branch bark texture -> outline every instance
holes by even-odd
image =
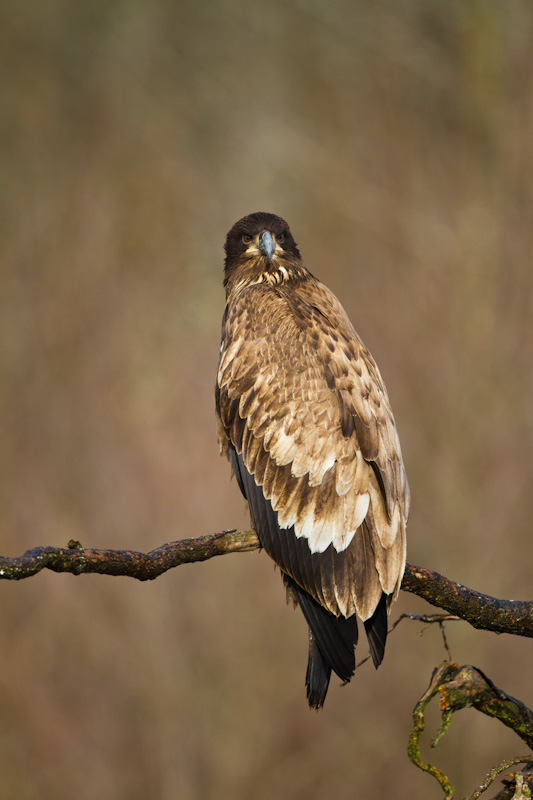
[[[533,747],[533,712],[520,701],[501,690],[479,669],[470,665],[460,667],[456,662],[446,661],[434,670],[428,689],[416,704],[413,713],[413,729],[410,736],[408,751],[410,759],[416,766],[432,775],[439,783],[445,794],[446,800],[452,800],[456,793],[448,778],[439,768],[421,759],[419,740],[425,727],[425,712],[428,705],[434,697],[438,697],[442,715],[441,725],[436,737],[431,744],[434,748],[448,729],[453,714],[463,708],[472,707],[484,714],[497,719],[516,733],[529,747]],[[529,761],[532,756],[528,755],[506,761],[494,768],[475,792],[465,800],[475,800],[483,793],[502,771],[513,764]]]
[[[70,541],[66,547],[39,547],[29,550],[19,558],[0,557],[0,580],[20,580],[32,576],[44,569],[78,575],[92,573],[127,576],[143,581],[152,580],[167,571],[182,564],[206,560],[218,555],[260,549],[259,540],[253,530],[239,531],[231,530],[165,544],[147,553],[128,550],[109,550],[84,548],[78,541]],[[419,596],[431,604],[462,618],[475,628],[533,638],[533,602],[501,600],[480,593],[454,582],[432,570],[407,564],[401,588]]]

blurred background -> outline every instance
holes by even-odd
[[[272,1],[216,0],[49,0],[45,3],[2,0],[0,7],[0,416],[0,551],[12,557],[38,545],[65,545],[72,537],[88,547],[150,549],[162,543],[249,524],[243,501],[216,444],[213,391],[224,297],[221,281],[224,234],[239,217],[260,209],[288,219],[308,267],[337,293],[385,376],[401,437],[413,498],[407,559],[496,597],[532,599],[531,486],[533,467],[533,223],[533,10],[527,0],[503,4],[490,0]],[[323,712],[310,713],[305,699],[306,625],[286,604],[281,580],[266,555],[254,551],[181,567],[147,585],[123,578],[45,574],[0,586],[0,798],[19,799],[206,800],[441,798],[437,784],[409,763],[406,752],[412,708],[445,655],[439,630],[404,621],[390,638],[385,662],[377,673],[366,663],[346,689],[333,682]],[[514,734],[472,710],[458,714],[437,750],[422,753],[448,771],[461,794],[472,790],[496,762],[525,750]],[[532,706],[531,641],[478,632],[461,623],[446,628],[453,659],[481,667],[502,688]],[[403,593],[392,614],[430,611],[424,602]]]

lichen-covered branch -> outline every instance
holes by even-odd
[[[406,568],[401,588],[405,591],[411,592],[423,598],[429,603],[463,619],[478,629],[529,637],[533,637],[533,602],[498,599],[478,592],[454,582],[437,572],[408,564]]]
[[[466,665],[455,670],[439,688],[441,709],[445,712],[453,713],[459,710],[470,706],[487,715],[496,718],[505,725],[513,730],[529,747],[533,749],[533,712],[520,701],[502,691],[480,670],[470,665]]]
[[[434,670],[428,689],[417,703],[413,712],[413,729],[411,733],[408,748],[409,757],[414,764],[436,778],[445,793],[447,800],[454,797],[454,790],[447,776],[434,765],[423,761],[420,754],[419,740],[425,726],[425,710],[432,699],[438,695],[442,716],[440,728],[431,746],[436,746],[449,727],[453,713],[463,708],[472,707],[484,714],[495,718],[514,731],[529,747],[533,747],[533,712],[521,702],[502,691],[480,670],[470,665],[460,667],[454,662],[446,661]],[[525,756],[505,762],[492,770],[481,785],[468,800],[479,797],[506,766],[530,760],[531,756]]]
[[[505,786],[491,800],[510,800],[531,797],[533,794],[533,761],[529,758],[522,770],[513,772],[507,772],[502,781]],[[524,758],[517,758],[512,765],[507,762],[504,767],[504,770],[509,770],[509,767],[524,761]],[[474,793],[466,800],[477,800],[478,795]],[[479,788],[484,790],[483,783]]]
[[[147,553],[127,550],[107,550],[83,548],[79,542],[71,541],[67,547],[40,547],[27,551],[23,556],[12,558],[0,557],[0,579],[19,580],[32,576],[44,569],[75,574],[93,573],[128,576],[144,581],[153,579],[180,564],[206,560],[217,555],[254,550],[260,547],[256,534],[251,530],[241,531],[227,531],[165,544]],[[446,610],[480,629],[529,637],[533,637],[533,602],[501,600],[480,593],[454,582],[432,570],[407,564],[402,584],[402,589],[420,596],[433,605]]]
[[[530,762],[531,755],[511,758],[503,761],[490,770],[485,779],[475,791],[464,800],[477,800],[489,787],[500,774],[511,767],[521,763]],[[515,773],[514,780],[505,782],[513,786],[512,790],[504,790],[495,797],[494,800],[502,800],[507,794],[507,800],[524,800],[531,797],[529,790],[529,783],[527,774],[524,770],[519,773]]]
[[[451,667],[457,665],[452,665],[448,662],[444,662],[438,669],[434,670],[429,687],[417,703],[413,711],[413,728],[410,735],[408,747],[408,755],[413,764],[434,777],[438,782],[443,790],[447,799],[454,797],[454,789],[448,778],[440,769],[429,763],[423,761],[420,752],[420,739],[425,727],[425,709],[430,702],[437,693],[442,682],[446,681],[449,675],[453,674]],[[445,731],[442,725],[437,738]]]

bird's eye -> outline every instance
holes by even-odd
[[[285,234],[280,234],[276,236],[276,238],[277,242],[281,244],[285,241]]]
[[[252,238],[250,235],[246,235],[246,234],[242,236],[242,240],[244,244],[248,244],[251,242]]]

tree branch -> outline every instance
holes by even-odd
[[[132,577],[142,581],[151,580],[180,564],[206,560],[215,556],[235,552],[243,552],[258,549],[260,545],[254,530],[240,531],[231,530],[165,544],[147,553],[127,550],[107,550],[83,548],[78,541],[70,541],[67,547],[40,547],[29,550],[22,556],[14,558],[0,557],[0,579],[19,580],[32,576],[44,569],[78,575],[92,573]],[[533,602],[497,599],[474,591],[428,569],[407,564],[401,588],[424,598],[427,602],[467,621],[475,628],[533,638]]]
[[[520,701],[508,695],[500,689],[480,670],[470,665],[459,667],[457,663],[446,661],[434,670],[428,689],[417,703],[413,711],[413,729],[409,738],[408,752],[410,759],[416,766],[432,775],[438,781],[448,800],[454,797],[455,792],[447,776],[435,766],[421,759],[419,741],[425,726],[425,712],[428,705],[435,696],[439,696],[439,702],[442,713],[442,718],[438,733],[430,746],[435,747],[448,729],[453,713],[463,708],[472,707],[481,712],[497,719],[516,733],[529,747],[533,747],[533,712]],[[515,764],[532,760],[530,755],[507,760],[491,770],[481,785],[465,800],[476,800],[505,768]]]
[[[527,797],[527,789],[531,794],[533,791],[533,762],[529,758],[523,769],[518,772],[507,773],[502,780],[504,787],[491,800],[512,800],[517,797]],[[477,800],[472,796],[466,800]],[[507,765],[504,769],[508,769],[511,765]],[[521,759],[516,763],[521,763]]]
[[[468,665],[458,668],[455,663],[453,674],[448,676],[447,680],[440,685],[440,706],[444,713],[450,715],[459,710],[470,706],[487,715],[495,718],[514,731],[529,747],[533,749],[533,712],[520,701],[501,690],[478,668]]]
[[[135,578],[141,581],[153,580],[165,572],[181,564],[207,560],[215,556],[235,552],[242,552],[259,549],[259,541],[254,531],[242,531],[230,530],[194,538],[181,540],[165,544],[147,553],[129,550],[107,550],[84,548],[78,541],[70,540],[66,548],[50,547],[38,547],[27,551],[23,556],[14,558],[0,557],[0,579],[19,580],[32,576],[44,569],[60,572],[72,573],[76,575],[94,573]]]
[[[503,771],[508,769],[512,766],[530,761],[531,755],[520,756],[504,760],[493,768],[489,772],[484,780],[476,790],[464,800],[477,800],[489,787]],[[522,773],[517,773],[514,782],[514,790],[518,785],[519,790],[528,785],[527,776]],[[523,800],[529,795],[523,794],[521,790],[518,795],[513,789],[513,794],[508,796],[510,800],[523,798]],[[524,785],[524,779],[526,782]]]
[[[506,633],[533,638],[533,602],[526,601],[502,600],[480,593],[455,582],[432,570],[408,564],[406,568],[401,586],[402,590],[416,594],[431,604],[459,617],[468,622],[475,628],[500,633]]]
[[[90,573],[127,576],[143,581],[151,580],[181,564],[207,560],[218,555],[260,549],[260,544],[254,530],[239,531],[230,530],[204,536],[167,543],[147,553],[128,550],[109,550],[83,548],[78,541],[70,541],[66,547],[37,547],[16,558],[0,557],[0,580],[19,580],[32,576],[44,569],[78,575]],[[460,668],[451,662],[446,662],[434,674],[429,688],[414,710],[414,726],[409,745],[410,760],[436,777],[448,798],[453,797],[453,789],[446,776],[435,767],[421,761],[418,741],[424,727],[424,711],[431,698],[440,693],[443,719],[437,739],[445,732],[453,712],[468,705],[497,718],[510,727],[531,746],[533,742],[533,713],[519,702],[495,687],[489,679],[473,667]],[[469,589],[431,570],[407,564],[401,588],[422,597],[428,602],[468,622],[475,628],[524,636],[533,638],[533,602],[528,602],[496,599]],[[492,771],[477,792],[484,791],[500,770],[501,765]],[[434,615],[424,621],[433,621]]]

